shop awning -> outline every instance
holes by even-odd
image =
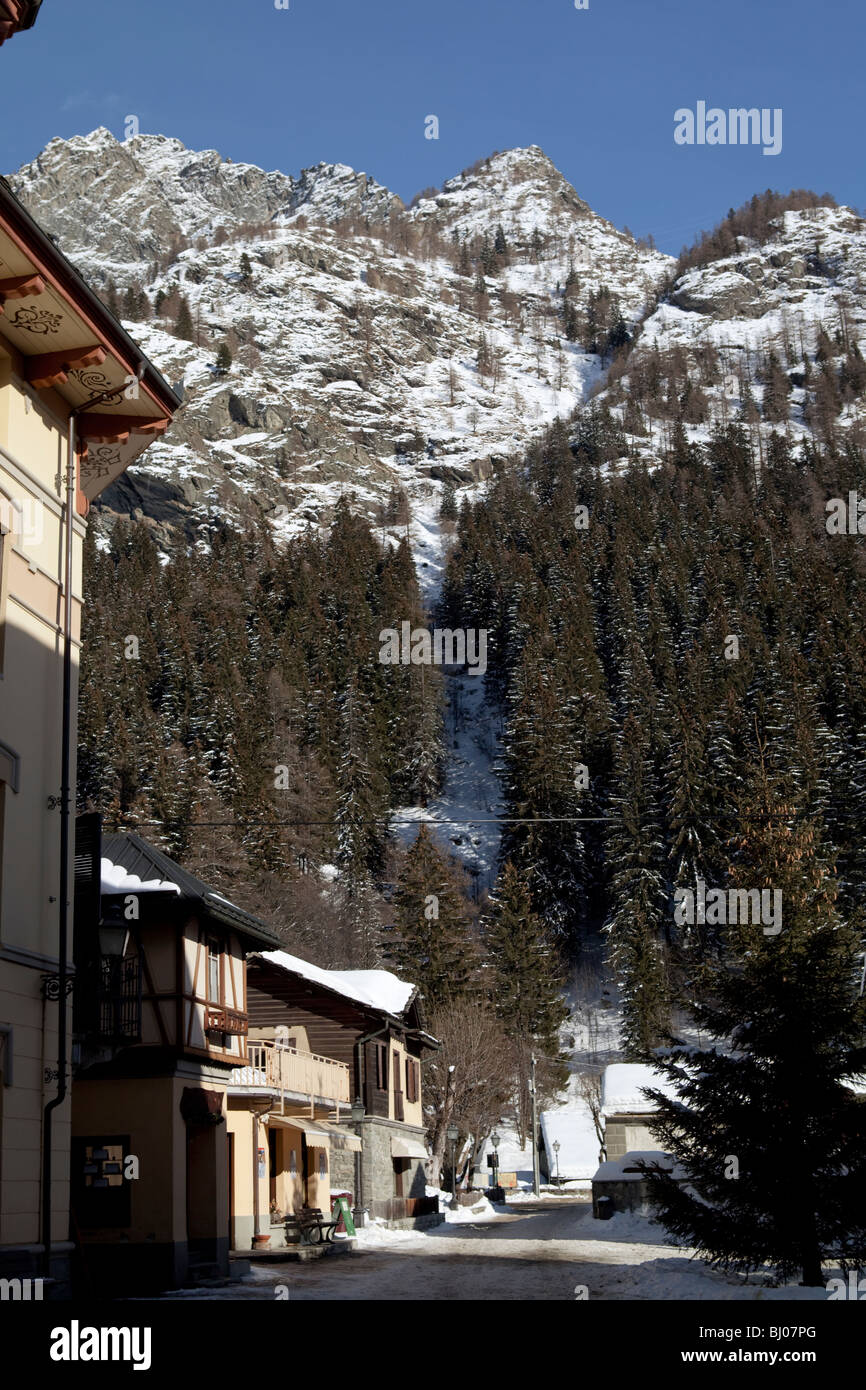
[[[411,1137],[401,1138],[391,1137],[391,1153],[393,1158],[411,1158],[427,1160],[429,1156],[425,1146],[420,1140]]]
[[[327,1149],[331,1146],[329,1136],[322,1124],[303,1117],[276,1114],[272,1111],[269,1117],[269,1125],[281,1125],[294,1128],[301,1131],[306,1139],[308,1146]]]
[[[332,1148],[343,1151],[356,1152],[362,1152],[362,1143],[359,1137],[346,1128],[322,1121],[318,1121],[317,1125],[328,1135]]]

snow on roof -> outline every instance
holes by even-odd
[[[415,991],[415,985],[401,980],[390,972],[381,970],[342,971],[321,969],[308,962],[283,951],[263,951],[261,957],[273,964],[373,1009],[395,1015],[402,1014]]]
[[[578,1088],[579,1076],[574,1072],[569,1079],[566,1100],[556,1107],[543,1111],[540,1118],[542,1136],[546,1151],[549,1174],[559,1174],[562,1179],[590,1179],[597,1168],[600,1143],[595,1131],[590,1111]],[[557,1152],[553,1147],[555,1141],[561,1146]]]
[[[605,1116],[619,1113],[638,1114],[650,1114],[654,1112],[654,1104],[642,1094],[642,1088],[652,1087],[675,1099],[676,1093],[667,1081],[653,1067],[643,1064],[618,1063],[609,1065],[604,1070],[602,1084],[602,1111]]]
[[[641,1162],[651,1166],[656,1165],[679,1176],[679,1168],[671,1156],[661,1151],[631,1151],[622,1156],[602,1162],[593,1175],[593,1181],[642,1181],[645,1175],[638,1166]]]
[[[163,892],[170,892],[180,895],[180,889],[176,884],[158,879],[143,881],[138,875],[128,873],[123,866],[115,865],[109,858],[101,857],[101,891],[105,894],[114,894],[120,892],[138,893]]]

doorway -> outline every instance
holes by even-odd
[[[235,1165],[235,1151],[234,1147],[235,1135],[231,1132],[227,1132],[227,1170],[228,1192],[228,1227],[229,1249],[234,1248],[235,1196],[234,1191]]]

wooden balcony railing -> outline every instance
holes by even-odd
[[[350,1104],[349,1066],[333,1059],[264,1041],[247,1041],[248,1064],[233,1069],[229,1083],[247,1086],[257,1086],[309,1096],[318,1096],[344,1104]]]

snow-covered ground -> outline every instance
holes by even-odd
[[[794,1286],[773,1288],[757,1277],[748,1283],[713,1271],[667,1242],[664,1231],[643,1217],[618,1214],[606,1222],[594,1220],[588,1201],[545,1199],[518,1209],[499,1208],[425,1231],[392,1231],[380,1226],[361,1232],[354,1254],[305,1264],[255,1263],[251,1277],[224,1289],[183,1292],[171,1298],[264,1300],[276,1298],[279,1285],[293,1301],[397,1300],[468,1301],[680,1300],[825,1301],[825,1291]]]

